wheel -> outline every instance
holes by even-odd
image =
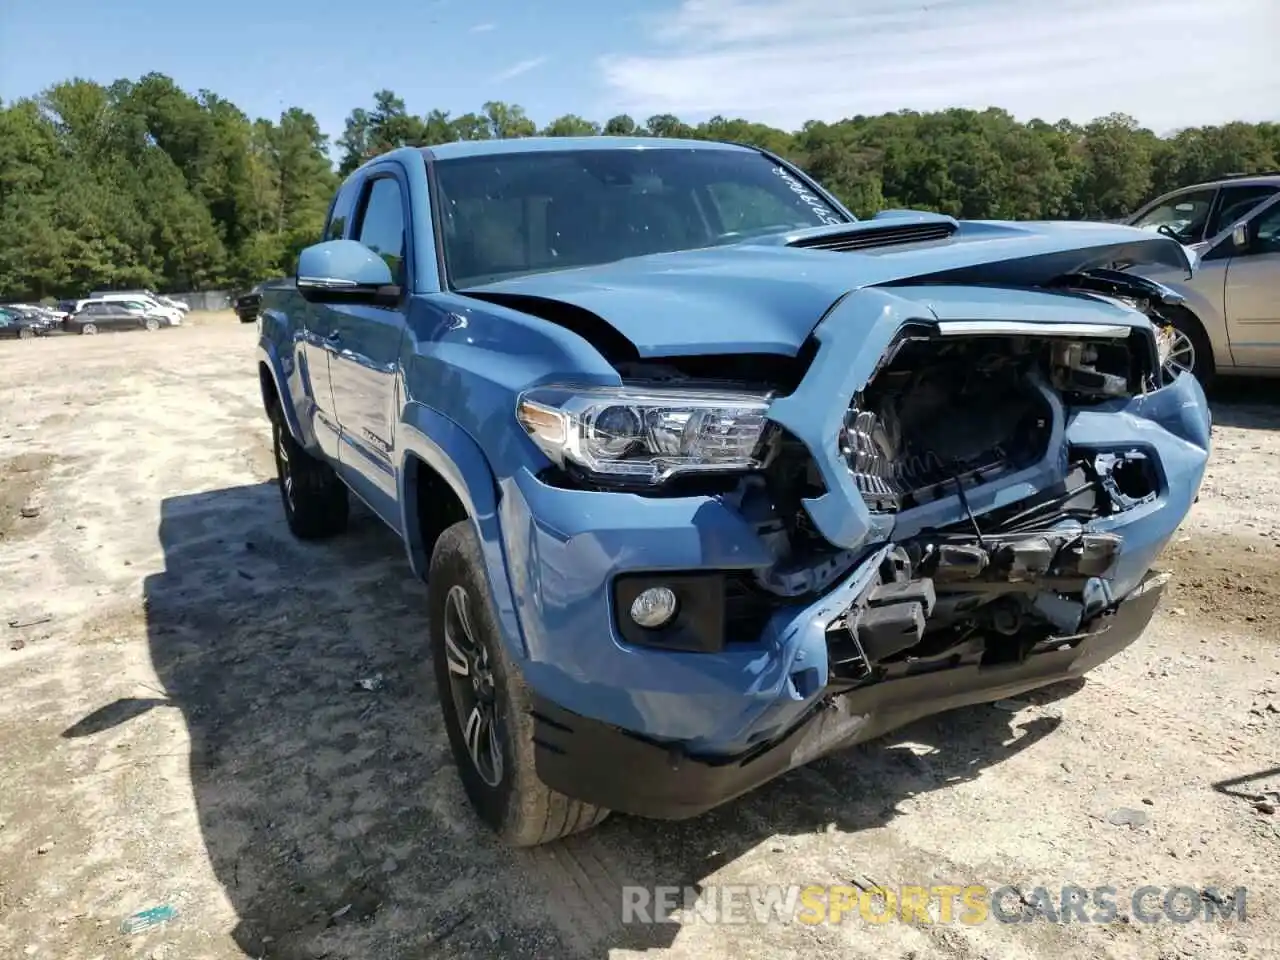
[[[511,845],[525,847],[546,843],[595,826],[608,817],[608,810],[566,797],[543,784],[536,775],[529,696],[520,673],[505,653],[489,593],[480,543],[470,520],[461,521],[447,528],[439,538],[432,554],[428,579],[428,607],[435,679],[443,718],[462,785],[479,818]]]
[[[317,540],[334,536],[345,530],[349,515],[349,502],[347,489],[330,465],[312,456],[296,442],[277,413],[272,418],[274,453],[278,476],[278,482],[287,523],[292,533],[301,540]]]
[[[144,322],[144,326],[147,331],[155,331],[159,329],[159,323],[157,319],[153,317],[148,317]]]
[[[98,333],[98,329],[96,325],[92,323],[86,323],[81,326],[80,331],[82,335],[94,335]]]
[[[32,339],[35,335],[34,330],[29,327],[20,327],[18,334],[18,338],[23,340]]]
[[[1188,311],[1176,310],[1169,313],[1165,327],[1159,333],[1170,338],[1169,358],[1165,365],[1166,371],[1173,376],[1188,371],[1199,380],[1206,391],[1214,379],[1215,367],[1211,345],[1198,319]]]

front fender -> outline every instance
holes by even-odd
[[[499,529],[497,484],[488,460],[474,439],[454,421],[419,402],[411,401],[404,406],[396,436],[396,461],[399,465],[397,481],[401,520],[411,567],[418,576],[425,579],[430,564],[421,535],[414,484],[416,471],[411,469],[410,458],[417,457],[445,481],[465,508],[480,540],[490,589],[504,643],[510,656],[523,660],[525,652]]]
[[[305,447],[307,438],[297,413],[289,387],[293,366],[292,358],[282,359],[274,343],[264,336],[259,339],[258,351],[259,367],[265,366],[272,381],[281,414],[290,433],[294,439]],[[264,408],[267,402],[267,397],[263,396]]]

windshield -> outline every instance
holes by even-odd
[[[626,258],[730,243],[747,235],[845,223],[848,219],[787,170],[763,155],[751,151],[667,148],[557,151],[457,158],[435,162],[446,266],[453,286],[467,287],[522,274],[598,264]]]

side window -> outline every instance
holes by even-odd
[[[1280,187],[1269,185],[1252,185],[1248,186],[1223,187],[1218,209],[1208,230],[1208,237],[1216,236],[1220,232],[1230,227],[1261,203],[1275,195]]]
[[[1251,242],[1246,255],[1267,254],[1273,254],[1280,253],[1280,203],[1277,203],[1258,217],[1254,222],[1251,229]]]
[[[370,181],[359,222],[358,240],[383,258],[390,268],[396,283],[404,285],[405,227],[400,185],[394,177],[380,177]]]
[[[324,240],[341,239],[345,237],[347,224],[354,204],[354,198],[357,191],[357,183],[353,180],[349,180],[340,188],[332,205],[324,234]]]
[[[1203,240],[1216,193],[1215,188],[1178,194],[1157,205],[1133,221],[1132,225],[1144,229],[1170,234],[1184,244],[1191,244]]]

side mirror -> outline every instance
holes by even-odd
[[[299,255],[295,279],[299,294],[308,302],[392,305],[400,300],[402,292],[385,260],[366,246],[354,240],[340,239],[324,242],[303,249]]]
[[[1235,227],[1232,233],[1232,244],[1237,252],[1244,252],[1249,246],[1249,229],[1247,224],[1240,224]]]

